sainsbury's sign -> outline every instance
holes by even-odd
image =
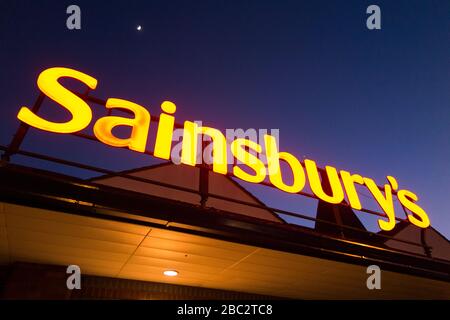
[[[417,227],[426,228],[430,223],[427,213],[417,204],[418,198],[416,194],[406,189],[400,189],[397,180],[391,176],[387,176],[387,183],[380,189],[373,179],[343,170],[339,171],[331,166],[325,166],[325,172],[330,184],[330,193],[324,191],[317,166],[314,160],[305,159],[303,165],[292,153],[279,151],[276,138],[268,134],[264,135],[265,162],[255,155],[262,152],[263,146],[249,139],[238,138],[231,142],[229,151],[225,135],[219,130],[211,127],[201,126],[191,121],[184,121],[181,153],[181,163],[192,166],[197,165],[198,137],[204,135],[212,138],[212,167],[214,172],[221,174],[229,174],[229,153],[247,168],[247,171],[235,164],[230,170],[235,177],[251,183],[260,183],[268,178],[271,184],[282,191],[290,193],[300,193],[308,182],[311,190],[317,198],[332,204],[342,203],[346,197],[350,206],[356,210],[361,210],[362,206],[356,189],[357,185],[366,187],[386,215],[378,220],[379,227],[386,231],[392,230],[397,222],[393,199],[395,195],[403,207],[409,210],[408,220]],[[82,99],[59,83],[58,79],[66,77],[76,79],[92,89],[97,88],[97,80],[91,76],[69,68],[55,67],[44,71],[38,76],[37,85],[44,94],[71,113],[71,119],[66,122],[55,122],[44,119],[25,106],[21,108],[17,116],[22,121],[31,126],[45,131],[68,134],[78,132],[89,126],[92,121],[92,111],[89,105]],[[150,128],[151,116],[148,110],[139,104],[119,98],[108,98],[105,107],[109,109],[122,109],[130,112],[135,116],[131,118],[110,115],[99,118],[92,127],[97,140],[114,147],[123,147],[141,153],[145,152]],[[170,161],[175,120],[176,104],[165,100],[161,105],[161,113],[159,117],[153,156]],[[119,138],[113,134],[113,129],[119,126],[129,126],[132,132],[128,138]],[[292,181],[287,183],[281,169],[282,160],[291,171]]]

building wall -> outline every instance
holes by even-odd
[[[199,299],[212,300],[231,300],[235,299],[246,300],[273,299],[273,297],[229,291],[151,282],[84,275],[81,276],[81,289],[68,290],[66,284],[68,275],[64,266],[25,263],[16,263],[10,266],[0,268],[0,299],[7,299],[101,299],[113,299],[156,300],[160,299],[169,300],[195,300]]]

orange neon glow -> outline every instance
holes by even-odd
[[[341,177],[349,203],[352,208],[357,210],[361,210],[362,208],[357,192],[355,187],[355,183],[362,185],[364,184],[364,181],[362,176],[358,174],[352,174],[352,176],[349,172],[342,170],[340,172]]]
[[[400,190],[397,195],[400,202],[403,206],[411,211],[415,215],[408,215],[408,220],[413,224],[421,228],[426,228],[430,226],[430,221],[428,216],[426,212],[419,206],[415,203],[418,199],[417,195],[410,191],[406,190]]]
[[[332,195],[327,195],[323,190],[322,184],[319,175],[316,163],[314,161],[306,159],[304,163],[311,189],[316,196],[322,200],[331,203],[336,204],[341,203],[344,199],[344,193],[340,182],[339,177],[335,168],[330,166],[326,166],[326,171],[331,188]]]
[[[266,152],[267,161],[268,167],[268,173],[271,183],[278,188],[286,192],[291,193],[296,193],[300,192],[303,188],[305,184],[306,180],[305,175],[303,168],[301,164],[297,158],[291,154],[286,152],[278,152],[278,148],[277,146],[275,137],[268,135],[264,135]],[[284,160],[290,167],[292,171],[293,175],[293,181],[292,185],[286,185],[283,181],[280,165],[280,160]]]
[[[243,170],[238,166],[233,166],[233,174],[237,177],[245,181],[253,183],[259,183],[263,181],[266,177],[266,168],[263,162],[254,155],[244,149],[245,146],[259,153],[262,151],[262,147],[257,143],[247,139],[235,139],[231,144],[231,150],[235,158],[249,167],[254,171],[254,174],[249,174]]]
[[[94,133],[97,138],[104,143],[116,147],[127,147],[132,150],[140,152],[145,152],[151,117],[150,119],[150,113],[142,106],[126,100],[113,98],[109,98],[106,103],[106,108],[110,109],[115,108],[120,109],[124,109],[134,112],[135,118],[133,119],[115,116],[107,116],[99,119],[94,126]],[[115,137],[112,133],[113,128],[120,125],[131,126],[132,130],[130,138],[124,139]]]
[[[154,151],[154,156],[163,159],[169,160],[171,155],[171,151],[173,132],[175,120],[174,116],[172,116],[176,111],[176,105],[169,101],[164,101],[161,105],[161,109],[166,113],[161,113],[159,120],[157,133]]]
[[[227,145],[225,136],[218,130],[213,128],[200,126],[193,122],[187,121],[184,124],[182,148],[181,162],[188,165],[195,166],[197,162],[197,147],[198,143],[197,141],[200,134],[207,135],[213,139],[213,171],[218,173],[225,174],[227,173]]]
[[[387,176],[388,183],[381,190],[372,179],[341,170],[339,176],[336,168],[326,165],[325,170],[331,189],[328,195],[324,190],[316,163],[312,160],[305,160],[305,169],[295,156],[287,152],[279,152],[276,139],[270,135],[264,135],[264,142],[267,165],[251,152],[262,154],[262,145],[250,140],[238,138],[231,142],[231,155],[253,172],[244,171],[239,165],[233,165],[233,175],[240,179],[252,183],[262,183],[268,176],[272,185],[281,190],[290,193],[298,193],[303,190],[307,179],[314,196],[328,203],[339,204],[347,197],[351,208],[361,211],[362,207],[356,188],[356,184],[366,186],[378,204],[386,215],[387,220],[378,219],[379,228],[386,231],[392,230],[396,223],[393,195],[396,194],[402,206],[412,212],[407,216],[410,222],[420,228],[426,228],[431,224],[428,215],[417,203],[418,199],[417,195],[407,190],[398,190],[399,186],[397,180],[391,176]],[[44,71],[38,76],[37,85],[41,91],[71,114],[71,120],[63,123],[52,122],[44,119],[36,114],[27,107],[21,107],[17,116],[23,122],[33,127],[46,131],[58,133],[72,133],[85,129],[92,120],[92,112],[90,106],[82,99],[61,85],[58,80],[65,77],[76,79],[92,89],[96,88],[98,80],[88,75],[69,68],[55,67]],[[138,152],[145,153],[151,118],[150,113],[142,106],[127,100],[110,97],[106,102],[106,109],[124,109],[132,112],[134,117],[105,116],[97,120],[93,127],[94,134],[102,142],[113,147],[125,147]],[[191,121],[185,121],[184,126],[181,153],[181,162],[194,167],[198,162],[198,142],[204,134],[212,139],[213,171],[222,174],[227,174],[228,166],[227,142],[223,133],[217,129],[209,127],[202,127]],[[155,139],[154,157],[170,160],[175,120],[176,104],[165,100],[161,105],[161,110]],[[130,138],[118,138],[111,133],[116,126],[131,126]],[[280,161],[284,161],[292,172],[292,184],[287,184],[283,178]]]
[[[374,197],[377,202],[383,210],[386,215],[387,215],[388,221],[383,220],[379,218],[378,223],[380,228],[385,231],[389,231],[394,228],[396,223],[395,216],[394,206],[392,196],[392,189],[390,184],[385,184],[384,188],[385,192],[384,196],[376,184],[372,179],[368,178],[363,178],[365,184]]]
[[[89,75],[83,73],[69,68],[55,67],[43,71],[39,76],[37,82],[38,87],[45,95],[65,108],[71,114],[72,118],[69,122],[57,123],[46,120],[37,115],[27,107],[22,107],[17,115],[18,119],[31,126],[46,131],[58,133],[72,133],[80,131],[88,126],[92,118],[92,113],[88,104],[73,93],[61,85],[58,81],[60,78],[67,77],[76,79],[82,82],[92,89],[95,89],[97,85],[97,80]]]

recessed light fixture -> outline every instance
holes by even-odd
[[[174,277],[178,275],[178,271],[172,270],[167,270],[162,273],[166,276],[173,277]]]

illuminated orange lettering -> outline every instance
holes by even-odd
[[[267,163],[267,167],[252,151],[261,154],[263,149],[261,145],[251,140],[238,138],[231,142],[231,153],[241,164],[233,166],[233,175],[240,179],[252,183],[262,183],[268,176],[272,185],[281,190],[290,193],[298,193],[304,188],[307,176],[314,197],[332,204],[343,203],[346,194],[350,205],[354,210],[363,210],[356,188],[356,184],[365,185],[385,214],[387,219],[379,219],[378,223],[381,230],[389,231],[395,227],[396,221],[393,198],[395,191],[402,206],[410,211],[407,218],[411,223],[421,228],[426,228],[431,224],[427,213],[416,203],[418,199],[417,195],[407,190],[398,191],[398,183],[394,177],[386,176],[389,183],[380,189],[373,180],[341,170],[339,176],[336,167],[325,166],[326,177],[330,185],[330,191],[323,185],[317,164],[312,160],[306,159],[304,168],[299,160],[289,152],[279,152],[276,139],[270,135],[264,135],[264,141]],[[95,89],[98,81],[89,75],[69,68],[56,67],[42,71],[37,80],[37,84],[41,92],[57,103],[71,114],[71,120],[64,122],[53,122],[40,117],[27,107],[21,107],[17,116],[22,122],[39,129],[57,133],[73,133],[85,129],[92,120],[92,110],[85,101],[59,83],[60,78],[73,78],[83,83],[91,89]],[[125,147],[138,152],[146,152],[146,148],[151,118],[150,113],[143,107],[130,101],[116,98],[111,98],[106,101],[106,109],[124,109],[132,112],[134,117],[105,116],[97,120],[93,127],[94,134],[102,142],[113,147]],[[212,138],[213,171],[224,175],[228,173],[227,142],[223,133],[216,128],[200,126],[190,121],[185,121],[181,151],[181,162],[194,167],[197,163],[198,141],[201,136],[205,135]],[[174,135],[176,104],[165,100],[161,105],[161,112],[158,124],[153,155],[158,158],[169,160],[171,156],[173,135]],[[131,133],[129,138],[118,138],[111,133],[118,126],[131,126]],[[284,161],[292,172],[293,180],[291,184],[286,184],[281,171],[281,161]],[[250,169],[250,173],[242,169],[243,164]]]
[[[391,185],[385,184],[384,188],[385,192],[385,197],[381,192],[376,184],[372,179],[368,178],[363,178],[364,181],[369,190],[372,194],[386,215],[387,215],[388,221],[385,221],[381,219],[378,220],[379,227],[383,230],[388,231],[392,230],[395,226],[396,222],[395,217],[394,206],[392,196],[392,190]]]
[[[426,228],[430,225],[430,221],[425,211],[419,206],[415,203],[418,199],[417,195],[410,191],[406,190],[400,190],[397,194],[398,198],[400,202],[403,206],[411,211],[415,215],[408,215],[408,220],[413,224],[421,228]]]
[[[240,161],[249,167],[255,172],[254,175],[249,174],[242,170],[239,166],[235,165],[233,168],[233,174],[237,177],[245,181],[253,183],[259,183],[265,180],[266,174],[266,169],[264,163],[254,155],[243,148],[247,147],[259,153],[262,151],[262,147],[257,143],[247,139],[242,139],[240,138],[235,140],[231,144],[231,150],[234,156]]]
[[[133,119],[115,116],[108,116],[98,119],[94,126],[94,133],[99,140],[108,145],[116,147],[127,147],[132,150],[140,152],[145,152],[150,122],[150,114],[144,107],[129,101],[121,99],[111,98],[106,101],[106,108],[110,108],[124,109],[134,112],[135,118]],[[132,130],[130,138],[122,139],[115,137],[112,133],[113,128],[120,125],[131,126]]]
[[[208,127],[199,127],[195,122],[185,121],[184,126],[182,148],[181,162],[188,165],[194,166],[196,165],[197,151],[197,140],[199,134],[207,135],[213,139],[213,171],[218,173],[225,174],[227,173],[227,161],[226,138],[219,130]]]
[[[161,113],[159,120],[157,133],[154,151],[154,156],[160,158],[170,160],[172,141],[175,118],[170,114],[174,114],[176,111],[176,105],[169,101],[164,101],[161,105],[161,109],[166,113]]]
[[[268,169],[268,173],[271,183],[278,188],[286,192],[292,193],[296,193],[300,192],[303,188],[305,184],[305,174],[303,168],[301,164],[297,158],[291,154],[286,152],[278,152],[278,148],[274,137],[269,135],[264,135]],[[290,167],[292,171],[293,175],[293,181],[292,185],[288,185],[283,182],[281,170],[280,165],[280,160],[284,160]]]
[[[60,78],[67,77],[76,79],[82,82],[92,89],[95,89],[97,85],[97,80],[91,76],[75,70],[67,68],[55,67],[44,71],[38,76],[37,84],[40,90],[48,97],[62,106],[69,111],[72,117],[70,121],[62,123],[51,122],[40,117],[34,113],[27,107],[22,107],[17,116],[20,120],[29,125],[42,130],[58,133],[73,133],[82,130],[88,126],[92,118],[92,111],[87,103],[70,91],[61,85],[58,81]]]
[[[311,189],[316,196],[320,199],[327,202],[335,204],[341,203],[344,199],[344,195],[342,187],[339,180],[339,177],[335,168],[330,166],[326,166],[326,171],[331,188],[332,192],[331,196],[326,194],[323,190],[316,163],[314,161],[306,159],[305,162],[305,166],[307,174]]]
[[[352,174],[352,176],[349,172],[341,170],[340,173],[343,184],[351,207],[356,210],[361,210],[362,208],[356,189],[354,184],[357,183],[363,186],[364,182],[364,181],[362,176],[358,174]]]

